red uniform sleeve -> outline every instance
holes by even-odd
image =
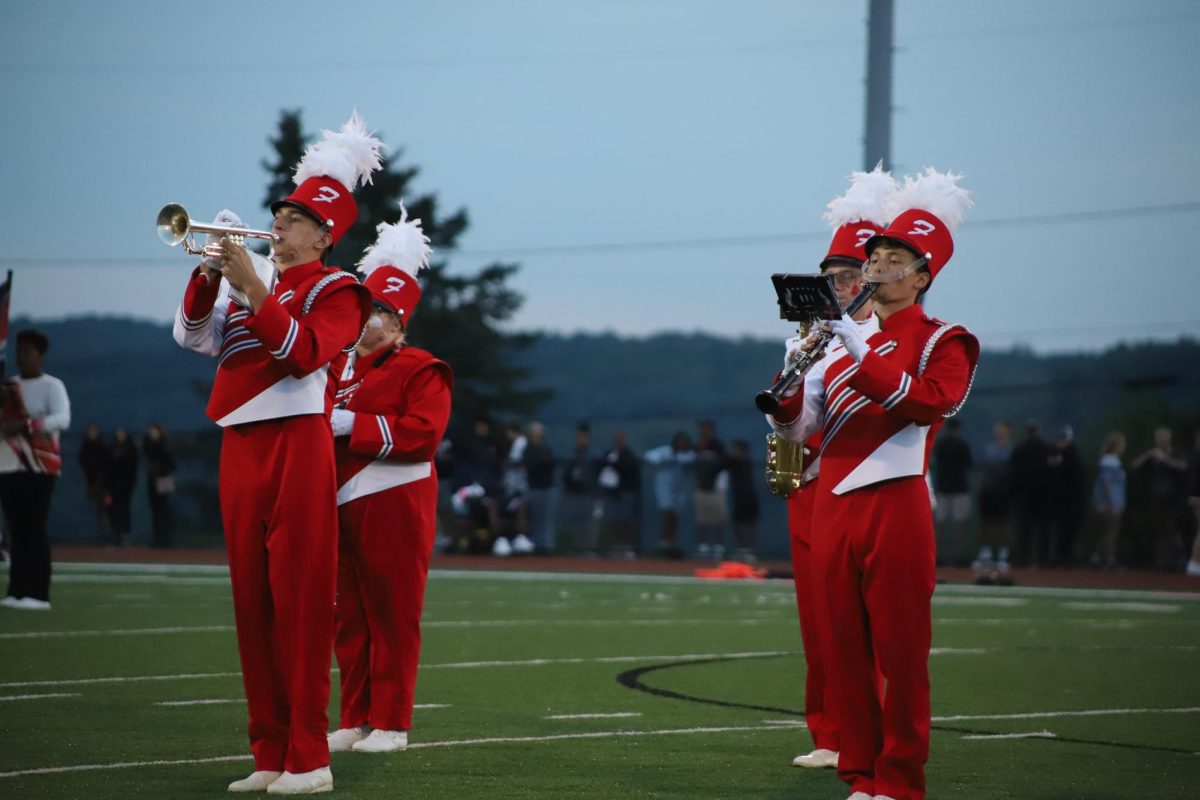
[[[245,325],[263,344],[273,357],[283,362],[289,373],[295,377],[303,377],[327,364],[341,351],[357,340],[365,323],[366,307],[360,296],[359,285],[332,286],[320,295],[308,314],[296,318],[272,296],[268,297],[257,311],[245,320]]]
[[[212,313],[216,299],[219,293],[220,282],[216,281],[210,284],[202,274],[199,267],[196,267],[186,288],[182,307],[184,326],[190,328],[204,324]]]
[[[407,395],[406,411],[402,414],[375,414],[356,411],[349,447],[351,452],[358,455],[407,462],[432,461],[445,432],[451,409],[451,390],[448,378],[448,368],[441,364],[432,364],[412,375],[399,390]]]
[[[854,376],[848,381],[849,386],[885,408],[920,425],[929,425],[944,416],[961,403],[970,387],[979,350],[976,338],[964,330],[958,329],[945,336],[933,346],[925,370],[920,376],[912,375],[873,351],[867,353]]]

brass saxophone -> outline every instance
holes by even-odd
[[[766,436],[765,480],[769,492],[787,499],[804,484],[803,476],[804,466],[803,462],[806,448],[803,443],[790,441],[781,437],[773,431]],[[799,324],[798,332],[801,339],[807,338],[810,326],[810,322],[803,322]]]

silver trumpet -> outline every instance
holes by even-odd
[[[197,247],[193,238],[193,234],[204,234],[216,236],[241,245],[245,238],[263,239],[274,243],[279,241],[279,237],[272,232],[193,222],[182,205],[175,203],[169,203],[162,208],[158,214],[156,224],[158,234],[162,241],[170,246],[182,244],[185,252],[194,255],[201,255],[207,259],[218,259],[223,255],[220,242],[209,243],[203,247]]]

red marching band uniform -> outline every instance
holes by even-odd
[[[453,375],[449,366],[429,353],[396,341],[367,354],[364,339],[343,370],[334,418],[337,464],[339,539],[335,653],[341,672],[341,729],[330,736],[331,748],[378,752],[404,748],[411,725],[420,647],[420,625],[427,574],[435,539],[438,484],[432,463],[450,418]],[[428,246],[417,221],[404,218],[397,225],[380,225],[380,239],[366,254],[361,267],[376,308],[398,319],[400,331],[410,318],[421,294],[415,274],[427,262]],[[368,729],[374,729],[374,736],[360,742]]]
[[[337,546],[336,471],[329,419],[345,349],[358,339],[370,307],[369,293],[348,273],[315,261],[280,271],[267,298],[255,312],[239,292],[229,290],[221,280],[210,284],[197,267],[175,319],[174,336],[181,346],[218,357],[218,367],[206,414],[224,429],[220,462],[220,499],[233,593],[238,644],[249,716],[248,730],[256,773],[229,786],[231,791],[262,791],[289,793],[312,791],[316,786],[287,781],[324,772],[328,786],[327,709],[330,688],[329,655],[332,648]],[[310,148],[297,170],[295,192],[271,208],[297,207],[326,227],[335,245],[357,219],[358,211],[350,190],[378,167],[381,142],[367,135],[356,115],[341,130]],[[346,139],[353,140],[360,163],[338,157]],[[262,278],[268,262],[254,256],[256,270]],[[292,777],[279,783],[282,770]]]
[[[826,669],[840,738],[839,775],[857,795],[894,800],[921,800],[925,793],[924,765],[928,756],[930,720],[928,657],[931,644],[931,598],[935,583],[934,531],[925,476],[934,439],[945,418],[957,412],[968,395],[979,353],[978,340],[964,328],[928,317],[915,303],[884,318],[878,332],[865,338],[869,350],[857,361],[847,353],[828,364],[822,375],[808,375],[802,392],[787,400],[772,422],[780,435],[801,442],[820,430],[821,450],[812,521],[814,595],[820,642],[829,649],[831,669]],[[930,173],[898,190],[891,203],[905,210],[866,245],[869,253],[884,240],[897,242],[923,257],[933,278],[954,252],[950,229],[970,202],[968,193],[954,185],[958,176]],[[887,682],[882,698],[878,693],[876,667]],[[929,197],[941,196],[945,210]]]

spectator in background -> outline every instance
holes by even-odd
[[[528,488],[526,505],[530,530],[537,548],[543,552],[552,552],[555,548],[556,531],[554,521],[553,489],[554,485],[555,455],[546,440],[544,427],[536,421],[529,424],[527,431],[527,443],[522,456],[522,462],[526,475]]]
[[[70,426],[70,401],[62,381],[43,372],[43,362],[49,346],[49,339],[39,331],[26,328],[16,335],[17,376],[4,381],[0,403],[0,429],[7,441],[0,448],[0,506],[3,510],[11,549],[8,590],[0,606],[24,610],[50,610],[51,555],[47,527],[47,520],[53,491],[61,466],[60,434]]]
[[[749,563],[755,562],[756,538],[760,511],[756,485],[760,477],[756,472],[751,459],[749,445],[745,440],[738,439],[732,442],[728,462],[729,481],[732,498],[734,534],[737,550],[735,555],[737,560]]]
[[[170,499],[176,488],[176,463],[164,428],[157,423],[151,423],[147,428],[143,438],[142,449],[146,462],[147,490],[151,512],[152,529],[151,546],[157,548],[168,548],[171,543],[171,526]]]
[[[586,423],[580,423],[576,430],[574,448],[570,459],[565,462],[562,475],[562,521],[576,548],[586,554],[594,554],[596,543],[596,529],[593,521],[596,499],[596,476],[597,468],[590,451],[590,426]]]
[[[678,543],[678,536],[680,513],[685,503],[685,470],[696,461],[696,454],[689,435],[681,430],[674,435],[670,444],[654,448],[645,454],[645,461],[655,468],[654,483],[655,497],[660,519],[659,547],[663,556],[674,559],[683,559],[684,552]]]
[[[1172,430],[1162,425],[1154,431],[1154,446],[1137,457],[1130,466],[1141,473],[1148,491],[1150,531],[1155,543],[1155,564],[1157,568],[1174,571],[1180,568],[1184,553],[1183,540],[1179,522],[1186,493],[1187,463],[1172,453]]]
[[[1186,574],[1190,576],[1200,576],[1200,427],[1194,431],[1193,451],[1189,463],[1189,481],[1188,502],[1195,520],[1193,541],[1190,558],[1186,567]]]
[[[112,544],[119,546],[129,545],[131,533],[131,498],[135,487],[139,456],[136,447],[125,426],[119,426],[114,433],[114,438],[110,448],[110,468],[108,478],[108,489],[112,501],[109,509],[112,537]]]
[[[1093,488],[1093,504],[1099,519],[1101,532],[1097,548],[1090,560],[1094,567],[1111,570],[1117,568],[1116,553],[1116,544],[1126,504],[1126,473],[1121,461],[1126,445],[1125,436],[1119,432],[1109,432],[1102,447],[1097,474]]]
[[[1051,521],[1053,529],[1051,559],[1054,566],[1069,569],[1073,564],[1074,548],[1083,519],[1086,503],[1086,488],[1084,467],[1073,438],[1073,428],[1066,424],[1060,430],[1047,461],[1048,489],[1052,507]]]
[[[110,540],[109,505],[110,499],[106,486],[110,458],[109,447],[104,441],[98,423],[92,422],[87,426],[78,457],[84,475],[88,500],[93,510],[97,541],[107,544]]]
[[[632,559],[637,555],[640,509],[640,460],[629,446],[624,432],[618,430],[614,435],[613,444],[601,460],[597,480],[602,499],[601,511],[596,520],[604,527],[614,557]]]
[[[1026,428],[1026,438],[1012,450],[1010,474],[1018,540],[1019,564],[1034,566],[1049,563],[1049,499],[1047,489],[1047,471],[1049,448],[1041,437],[1038,423],[1031,419]]]
[[[1009,550],[1011,534],[1009,523],[1011,483],[1010,477],[1012,448],[1011,441],[1011,429],[1007,421],[996,421],[993,427],[993,440],[984,448],[982,460],[979,465],[981,474],[978,500],[981,528],[981,549],[971,568],[976,572],[989,572],[993,570],[1003,575],[1009,571]]]
[[[938,563],[957,563],[964,538],[964,528],[970,512],[969,473],[973,465],[970,447],[961,435],[961,422],[956,418],[950,418],[939,435],[933,449],[934,471],[934,487],[936,499],[935,516],[941,536],[941,544],[938,548]]]
[[[715,423],[710,420],[703,420],[698,423],[699,436],[696,447],[696,487],[694,493],[698,544],[696,554],[702,558],[711,556],[719,560],[724,554],[725,529],[728,519],[726,492],[728,484],[727,460],[724,445],[716,437]]]
[[[512,553],[521,554],[533,553],[535,547],[529,536],[530,526],[527,494],[529,489],[527,472],[524,463],[524,455],[528,440],[520,425],[515,423],[509,423],[504,430],[506,453],[503,465],[503,518],[509,522],[509,527],[513,535],[510,544]],[[498,538],[497,547],[501,552],[505,549]],[[504,551],[497,555],[508,555]]]

